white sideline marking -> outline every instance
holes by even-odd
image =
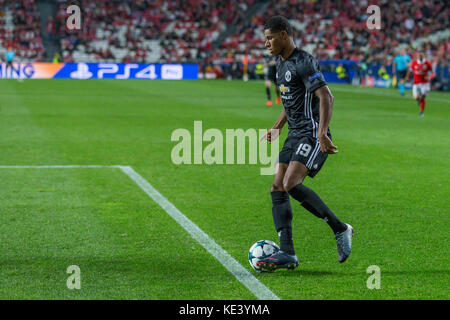
[[[122,166],[116,165],[45,165],[29,166],[23,165],[25,166],[0,166],[0,169],[4,169],[27,168],[33,168],[37,169],[42,168],[119,168]]]
[[[149,196],[156,202],[182,227],[213,256],[231,273],[259,299],[264,300],[281,300],[276,295],[257,279],[237,261],[194,223],[183,214],[170,202],[163,196],[140,175],[128,166],[120,166],[120,169],[127,175]]]
[[[396,98],[403,99],[408,102],[408,100],[404,99],[406,98],[401,96],[397,93],[395,93],[388,91],[384,92],[372,90],[373,88],[361,87],[354,86],[354,89],[350,89],[338,87],[332,87],[331,91],[338,91],[350,93],[365,94],[369,95],[382,96],[386,97],[387,96]],[[427,96],[427,100],[433,101],[444,102],[448,103],[449,101],[450,100],[443,99],[439,98],[441,97]],[[383,88],[375,88],[377,89],[384,90]],[[410,101],[414,101],[412,99],[412,94],[411,97]],[[367,89],[369,90],[364,90]]]
[[[212,255],[240,282],[256,296],[259,300],[279,300],[281,299],[257,279],[225,250],[220,246],[193,222],[182,213],[169,201],[163,196],[130,166],[110,165],[49,165],[25,166],[0,166],[0,169],[11,169],[32,168],[36,169],[55,168],[119,168],[129,177],[151,198],[157,203],[182,227],[201,245]]]

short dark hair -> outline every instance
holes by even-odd
[[[289,36],[293,36],[293,30],[291,25],[287,19],[284,16],[278,15],[270,18],[265,22],[264,26],[264,30],[268,29],[273,32],[277,32],[286,31]]]

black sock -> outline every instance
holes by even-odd
[[[278,234],[280,242],[280,249],[285,252],[289,254],[294,255],[295,254],[292,235],[292,228],[291,224],[292,218],[292,211],[291,207],[288,193],[283,191],[273,191],[271,193],[273,206],[272,209],[272,214],[276,230]]]
[[[326,205],[321,199],[314,191],[307,187],[302,184],[299,184],[288,191],[288,192],[293,198],[300,202],[302,206],[317,217],[322,219],[327,222],[332,229],[334,233],[346,231],[347,226],[339,220],[336,216]]]
[[[270,88],[268,88],[266,87],[267,100],[271,100],[271,95]]]

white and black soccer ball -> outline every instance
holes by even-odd
[[[253,244],[250,249],[248,254],[249,262],[252,268],[257,271],[261,272],[262,270],[255,264],[261,259],[263,259],[279,251],[280,249],[278,245],[272,241],[268,240],[260,240]]]

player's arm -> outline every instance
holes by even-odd
[[[320,145],[322,152],[330,154],[335,154],[338,152],[337,147],[333,144],[331,140],[327,134],[330,121],[331,121],[334,98],[329,89],[327,85],[324,85],[314,91],[314,94],[320,99],[319,110],[320,114],[320,118],[318,132],[318,137]]]
[[[309,56],[305,61],[297,65],[297,70],[307,91],[316,95],[320,100],[320,116],[318,136],[322,152],[333,154],[338,152],[337,147],[333,145],[330,138],[327,136],[328,128],[331,118],[334,99],[327,85],[323,75],[320,70],[318,62],[313,56]]]
[[[261,142],[265,139],[270,143],[275,140],[279,136],[281,131],[287,120],[284,108],[283,109],[280,115],[273,126],[267,131],[265,135],[263,135],[260,139]]]
[[[272,127],[271,129],[276,129],[281,130],[285,124],[287,120],[287,119],[284,108],[283,108],[281,113],[279,117],[275,123]]]

